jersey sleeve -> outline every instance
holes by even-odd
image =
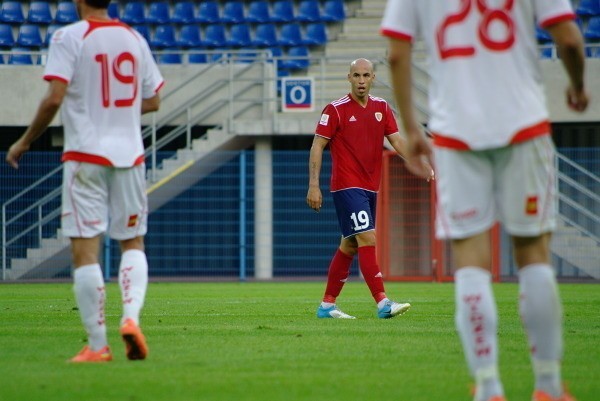
[[[388,104],[386,104],[386,112],[385,117],[386,115],[385,136],[387,136],[396,133],[399,131],[396,119],[394,114]]]
[[[164,85],[164,80],[156,63],[146,40],[140,35],[138,35],[141,44],[143,57],[142,66],[142,98],[147,99],[153,97],[160,89]]]
[[[57,79],[67,83],[71,81],[76,67],[77,57],[79,53],[76,39],[71,31],[63,28],[54,32],[49,46],[47,62],[44,71],[43,78],[47,81]]]
[[[419,32],[416,4],[417,0],[388,0],[381,25],[380,29],[380,33],[384,36],[397,39],[412,41],[415,39]]]
[[[569,1],[567,0],[534,0],[536,17],[539,25],[544,28],[565,20],[572,20],[576,18],[576,16]]]
[[[339,117],[338,113],[336,109],[333,105],[329,104],[324,109],[322,113],[319,121],[316,128],[316,134],[323,137],[327,139],[332,139],[337,129],[339,122]]]

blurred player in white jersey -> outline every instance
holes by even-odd
[[[143,37],[127,25],[109,18],[106,10],[111,0],[75,0],[82,21],[58,29],[52,36],[44,78],[50,85],[29,128],[9,149],[6,159],[11,166],[18,169],[18,161],[35,139],[42,135],[60,108],[64,131],[65,141],[62,159],[64,163],[61,224],[64,235],[70,237],[74,271],[74,290],[82,321],[88,335],[88,344],[70,361],[75,362],[103,362],[113,360],[107,340],[104,312],[105,286],[98,258],[102,234],[106,233],[120,242],[122,254],[119,271],[123,308],[120,332],[126,346],[128,359],[145,359],[148,352],[146,341],[139,327],[140,312],[144,302],[148,278],[148,268],[143,239],[147,229],[147,205],[143,140],[141,136],[141,114],[158,110],[160,103],[159,90],[163,84],[163,79]]]
[[[497,312],[491,286],[491,247],[489,231],[498,218],[512,238],[516,263],[519,269],[520,313],[531,347],[531,356],[535,379],[533,401],[570,401],[574,399],[563,389],[560,367],[562,355],[562,310],[549,250],[551,233],[556,225],[557,200],[556,175],[553,162],[555,153],[540,70],[535,32],[536,23],[550,32],[568,76],[566,102],[572,110],[580,112],[586,110],[588,98],[584,83],[584,62],[583,43],[569,0],[389,0],[381,27],[381,33],[389,38],[389,58],[396,99],[406,133],[409,162],[432,152],[415,117],[411,93],[411,54],[413,41],[421,37],[426,45],[431,80],[429,94],[431,114],[428,127],[433,134],[438,196],[437,238],[451,238],[456,288],[456,324],[470,370],[476,382],[475,401],[505,401],[504,391],[498,372]]]

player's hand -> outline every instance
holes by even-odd
[[[309,188],[306,199],[307,204],[309,207],[317,212],[319,212],[321,207],[322,207],[322,195],[321,191],[319,187],[309,187]]]
[[[585,111],[588,105],[589,101],[589,95],[585,89],[578,90],[570,86],[566,91],[567,104],[570,109],[574,111],[581,112]]]
[[[435,173],[431,163],[432,149],[428,139],[425,136],[419,129],[416,129],[408,135],[406,144],[407,152],[405,159],[407,168],[411,173],[428,181],[435,179]]]
[[[22,143],[23,141],[19,140],[13,144],[9,149],[6,156],[6,161],[12,168],[18,169],[18,163],[23,154],[29,150],[29,146]]]

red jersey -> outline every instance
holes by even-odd
[[[349,95],[347,95],[329,104],[324,108],[315,134],[330,140],[329,144],[333,163],[330,188],[332,192],[350,188],[359,188],[371,191],[378,191],[380,184],[383,144],[384,137],[398,132],[397,123],[392,111],[385,100],[380,98],[369,95],[367,105],[363,107]]]

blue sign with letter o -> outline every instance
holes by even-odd
[[[314,111],[314,79],[311,77],[300,78],[296,77],[284,77],[282,80],[282,111]]]

